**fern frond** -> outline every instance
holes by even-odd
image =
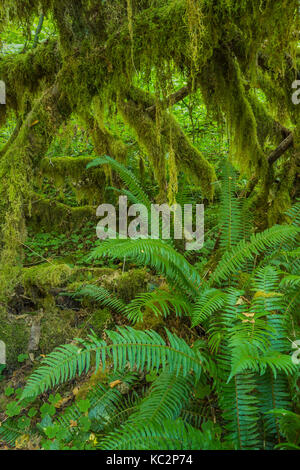
[[[137,295],[126,307],[126,314],[130,321],[134,323],[142,321],[145,310],[150,311],[157,317],[167,317],[170,313],[174,311],[175,315],[179,317],[189,315],[191,308],[191,304],[182,297],[174,293],[161,290],[156,290],[150,293],[145,293]]]
[[[112,413],[117,410],[119,405],[123,401],[123,396],[117,388],[112,388],[108,385],[97,383],[88,393],[86,397],[90,403],[90,408],[87,416],[91,419],[93,433],[94,432],[98,432],[108,425],[107,423]],[[65,429],[69,431],[70,437],[76,432],[76,427],[74,428],[70,427],[70,421],[78,421],[80,417],[84,415],[76,403],[68,408],[58,419],[59,423],[65,426]],[[124,372],[117,375],[119,381],[131,385],[138,380],[136,375]],[[116,378],[112,377],[108,379],[112,381]]]
[[[14,447],[17,440],[18,439],[23,435],[24,435],[24,431],[20,430],[17,425],[17,423],[12,420],[7,420],[7,421],[0,423],[0,436],[1,440],[9,445],[9,446]]]
[[[295,370],[295,365],[293,364],[289,355],[282,354],[277,351],[270,350],[264,354],[260,354],[257,348],[250,344],[243,344],[233,350],[232,359],[232,367],[231,374],[228,380],[231,380],[232,376],[247,371],[255,372],[260,375],[262,375],[266,373],[267,368],[270,368],[273,373],[275,380],[279,371],[287,375],[292,374]]]
[[[198,379],[204,366],[206,367],[206,358],[198,351],[190,348],[184,340],[166,330],[169,345],[159,334],[153,331],[140,331],[127,327],[118,329],[118,331],[106,331],[110,344],[93,336],[89,336],[89,341],[82,341],[77,345],[71,344],[63,346],[57,348],[43,360],[43,365],[35,371],[29,379],[23,391],[21,400],[28,397],[34,397],[50,388],[75,378],[76,374],[80,375],[90,369],[92,352],[95,356],[96,370],[98,370],[101,362],[104,371],[108,359],[113,360],[114,370],[123,370],[128,363],[131,369],[136,368],[140,370],[158,370],[160,367],[164,369],[169,368],[170,372],[186,376],[192,371]]]
[[[300,450],[300,415],[285,409],[274,409],[267,414],[272,415],[278,419],[280,429],[281,433],[287,440],[290,445]],[[276,448],[287,448],[286,443],[276,446]]]
[[[276,225],[269,229],[268,229],[261,233],[252,235],[249,242],[247,243],[243,240],[232,250],[226,252],[220,261],[215,271],[210,279],[210,285],[217,284],[227,279],[234,274],[239,272],[248,260],[250,260],[253,256],[261,253],[267,249],[276,248],[279,244],[292,239],[296,237],[300,232],[297,227],[289,226],[282,226]]]
[[[237,448],[242,450],[253,449],[258,449],[260,445],[260,439],[258,427],[258,399],[255,393],[256,385],[254,374],[249,373],[236,375],[229,383],[223,385],[220,389],[220,395],[219,399],[223,412],[223,416],[226,421],[225,427],[229,433],[227,437],[228,441],[234,442]]]
[[[162,372],[158,378],[154,382],[147,395],[142,401],[137,411],[131,416],[130,421],[136,423],[141,421],[159,423],[167,419],[177,419],[179,416],[183,407],[189,401],[193,381],[191,377],[184,377],[168,370]]]
[[[222,172],[221,201],[219,210],[220,240],[220,245],[223,252],[231,249],[237,245],[241,238],[242,232],[241,208],[242,204],[241,200],[236,197],[236,173],[232,165],[228,161],[223,165]]]
[[[151,206],[151,203],[142,187],[137,179],[133,173],[122,164],[108,156],[96,158],[86,166],[88,169],[94,167],[102,165],[111,165],[112,169],[116,171],[122,180],[139,203],[145,205],[149,210]]]
[[[300,226],[300,199],[298,199],[294,205],[286,212],[286,214],[290,219],[290,223],[295,226]]]
[[[93,300],[100,303],[102,305],[108,307],[114,311],[120,314],[124,315],[126,308],[126,304],[104,288],[100,286],[92,285],[86,285],[78,290],[72,295],[75,297],[88,297]]]
[[[179,420],[167,420],[160,423],[136,423],[124,426],[119,432],[111,433],[100,443],[99,448],[102,450],[208,450],[221,449],[222,445],[219,440],[210,432],[202,432],[198,430],[178,419]]]
[[[143,390],[139,393],[134,391],[128,395],[123,396],[121,401],[112,409],[110,409],[106,418],[104,432],[107,433],[112,431],[118,428],[127,422],[131,415],[137,411],[143,396],[145,392]],[[96,432],[102,431],[103,427],[102,421],[100,420],[97,427],[94,424],[93,431]]]
[[[273,409],[280,408],[291,409],[290,397],[288,383],[288,378],[283,374],[278,374],[276,379],[270,370],[266,374],[258,378],[259,408],[263,416],[263,422],[266,445],[267,448],[273,448],[276,443],[280,442],[281,438],[280,421],[279,417],[274,414],[270,413]]]
[[[191,314],[192,320],[192,326],[194,327],[204,322],[212,315],[218,310],[221,309],[225,302],[227,297],[226,293],[216,289],[206,289],[196,300],[194,307]]]
[[[280,288],[282,288],[284,289],[288,287],[290,288],[290,287],[294,288],[295,287],[300,287],[300,275],[294,275],[288,274],[281,280],[280,284]]]
[[[179,253],[171,246],[163,240],[143,239],[134,240],[130,239],[124,240],[111,240],[104,240],[99,246],[93,250],[89,257],[90,260],[106,257],[113,259],[122,259],[126,256],[126,259],[133,260],[143,265],[147,265],[153,267],[159,272],[167,277],[169,281],[184,288],[188,292],[197,292],[198,288],[203,282],[196,269]]]
[[[183,407],[180,417],[183,421],[189,424],[198,429],[201,427],[202,423],[210,417],[211,413],[210,407],[203,403],[199,403],[198,401],[193,402],[186,407]]]

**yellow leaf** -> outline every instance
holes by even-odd
[[[122,383],[120,380],[115,380],[117,381],[112,382],[108,385],[110,385],[110,388],[114,388],[118,385]]]

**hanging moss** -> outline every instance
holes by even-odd
[[[126,159],[128,150],[126,146],[121,139],[116,137],[109,131],[105,125],[104,118],[104,108],[100,98],[97,97],[93,99],[92,106],[93,112],[95,117],[94,118],[86,112],[84,118],[89,130],[90,130],[94,143],[95,149],[98,155],[107,155],[119,161],[124,162]]]
[[[44,89],[54,82],[56,76],[62,64],[57,42],[54,39],[40,45],[35,49],[23,54],[15,54],[6,56],[0,60],[0,80],[4,81],[6,86],[6,104],[4,108],[13,110],[26,115],[28,111],[28,100],[31,104],[35,96],[39,96]]]
[[[87,164],[93,161],[93,157],[57,157],[53,158],[46,158],[42,160],[40,164],[41,176],[47,176],[59,188],[64,188],[69,182],[74,191],[78,202],[86,201],[90,204],[100,204],[103,199],[103,196],[105,188],[105,174],[102,168],[96,168],[92,170],[87,170],[86,168]]]
[[[204,157],[191,143],[173,116],[167,112],[162,112],[162,118],[161,129],[162,139],[160,144],[157,143],[155,123],[145,109],[152,106],[155,102],[152,96],[138,89],[135,89],[130,91],[130,96],[136,100],[130,99],[119,101],[118,107],[124,119],[135,131],[139,142],[145,150],[151,159],[154,169],[155,175],[164,193],[166,186],[166,175],[165,162],[170,140],[170,134],[172,137],[172,147],[178,167],[184,169],[193,179],[199,183],[205,197],[209,199],[213,196],[213,187],[212,183],[216,180],[214,169]]]
[[[42,231],[49,231],[56,229],[59,231],[65,231],[69,232],[74,229],[78,229],[84,226],[84,224],[94,220],[96,225],[96,207],[87,206],[73,207],[67,205],[47,198],[44,195],[32,194],[32,207],[30,213],[26,213],[30,221],[32,226],[36,226],[37,230]]]
[[[0,286],[5,291],[4,285],[10,284],[10,289],[14,284],[18,271],[18,264],[22,261],[21,248],[26,236],[24,212],[24,207],[27,202],[30,211],[30,201],[29,196],[31,192],[30,185],[33,173],[32,167],[37,163],[47,149],[53,136],[66,116],[70,112],[68,105],[62,98],[58,88],[54,87],[43,95],[29,114],[12,146],[2,158],[0,162],[0,178],[2,182],[0,190],[0,212],[3,222],[1,228],[3,248],[0,260]],[[7,275],[10,268],[11,274]]]
[[[271,186],[269,190],[269,209],[267,213],[269,227],[277,223],[285,223],[286,219],[285,212],[291,207],[295,189],[297,190],[297,184],[296,180],[299,176],[299,163],[297,164],[297,156],[295,151],[291,151],[289,155],[285,155],[285,160],[276,176],[276,180]],[[298,185],[298,191],[299,189],[299,183]]]

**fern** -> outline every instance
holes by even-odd
[[[279,244],[296,237],[300,232],[297,227],[287,226],[279,226],[277,225],[258,234],[252,235],[248,243],[243,240],[232,250],[225,253],[218,265],[210,280],[211,285],[220,283],[220,281],[224,281],[234,274],[239,272],[247,261],[251,259],[253,256],[258,255],[267,249],[276,248]]]
[[[120,314],[124,314],[126,308],[126,304],[120,299],[114,296],[108,291],[104,288],[100,286],[92,285],[87,285],[76,291],[73,295],[75,297],[88,297],[93,300],[100,303],[102,305],[110,308],[114,311]]]
[[[13,422],[15,421],[11,419],[4,422],[0,423],[0,437],[2,441],[7,443],[11,447],[15,446],[17,439],[21,437],[24,433],[24,431],[22,431],[18,428],[17,423]]]
[[[93,433],[94,432],[99,432],[107,426],[110,419],[111,414],[117,410],[123,399],[121,392],[117,388],[112,388],[108,385],[104,385],[98,382],[87,394],[86,398],[90,403],[90,408],[87,416],[91,419]],[[71,406],[58,418],[58,422],[64,426],[66,430],[69,430],[70,439],[75,432],[76,434],[76,428],[69,428],[69,424],[71,420],[78,421],[80,417],[84,415],[76,403]],[[125,373],[116,374],[121,383],[126,383],[127,385],[131,385],[138,380],[137,379],[136,375]],[[107,379],[112,382],[114,381],[116,377],[111,376]]]
[[[43,360],[43,365],[35,371],[28,381],[21,398],[34,397],[50,388],[75,378],[76,374],[80,375],[90,369],[91,363],[91,354],[94,353],[96,362],[96,372],[99,368],[101,362],[104,371],[108,359],[112,359],[115,369],[123,370],[128,362],[132,370],[135,366],[138,370],[149,370],[169,367],[170,371],[186,376],[192,371],[198,379],[204,366],[208,365],[206,359],[196,350],[191,349],[183,340],[166,330],[169,345],[155,331],[138,331],[129,327],[125,328],[118,328],[118,331],[107,331],[107,335],[110,340],[110,344],[91,335],[90,342],[82,341],[77,345],[71,344],[63,346],[57,348]]]
[[[202,432],[198,430],[178,419],[179,420],[166,420],[160,423],[151,424],[143,423],[127,425],[117,432],[111,433],[100,443],[99,448],[102,450],[167,450],[197,450],[201,449],[205,450],[218,449],[222,449],[222,445],[211,432]]]
[[[114,171],[115,170],[126,185],[134,197],[136,201],[144,205],[149,209],[151,205],[151,203],[144,191],[139,182],[131,171],[127,169],[124,165],[120,163],[108,156],[96,158],[86,166],[88,169],[102,165],[110,165]]]
[[[176,316],[180,317],[184,315],[189,315],[191,308],[191,304],[177,294],[177,295],[173,292],[168,292],[161,290],[156,290],[150,293],[140,294],[126,306],[126,314],[129,320],[134,323],[142,321],[145,310],[152,312],[155,316],[159,317],[161,316],[166,317],[174,312]]]
[[[148,396],[145,397],[140,404],[137,411],[131,416],[130,421],[137,423],[141,421],[159,423],[167,419],[177,419],[179,416],[183,407],[189,400],[191,388],[193,382],[192,378],[182,376],[165,369],[155,381],[151,387]]]
[[[242,224],[241,211],[242,201],[236,197],[235,190],[236,192],[236,174],[232,166],[228,161],[223,165],[222,172],[222,184],[221,199],[219,211],[219,221],[221,237],[220,238],[220,244],[223,252],[232,249],[238,243],[241,238],[242,230]]]
[[[300,450],[300,415],[285,409],[275,409],[269,412],[269,414],[277,418],[279,423],[280,433],[289,441],[285,443],[281,443],[276,446],[276,449]]]
[[[106,257],[113,259],[122,259],[126,256],[126,259],[133,260],[143,265],[147,265],[152,267],[162,274],[165,275],[170,282],[185,289],[188,293],[197,292],[199,287],[203,282],[195,268],[180,254],[171,246],[162,240],[143,239],[137,240],[112,240],[105,240],[100,246],[94,249],[90,256],[90,260]]]
[[[192,327],[196,326],[208,319],[212,314],[221,309],[224,304],[226,300],[226,294],[219,290],[215,289],[206,289],[196,300],[194,307],[191,314],[192,320]]]

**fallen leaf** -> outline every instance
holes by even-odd
[[[109,384],[110,388],[114,388],[118,385],[122,383],[120,380],[115,380],[117,381],[112,382]]]

